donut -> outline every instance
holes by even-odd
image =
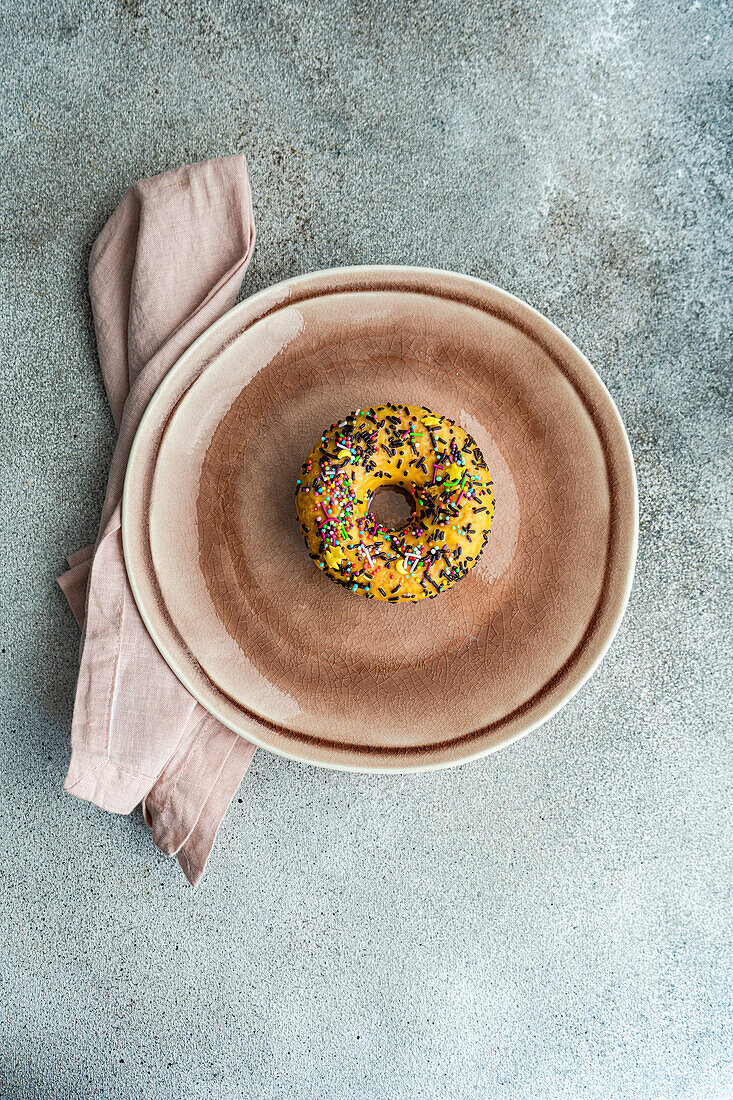
[[[494,509],[492,479],[477,443],[456,423],[423,407],[387,404],[358,410],[326,429],[302,466],[295,490],[297,518],[311,559],[332,581],[368,598],[396,602],[434,598],[466,576],[479,559],[490,530]],[[415,507],[405,527],[392,530],[379,523],[369,510],[374,492],[386,486],[408,494]]]

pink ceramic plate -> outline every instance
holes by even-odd
[[[345,770],[408,770],[451,765],[490,752],[538,725],[564,704],[589,676],[611,642],[627,601],[635,561],[637,518],[635,474],[628,441],[613,401],[587,360],[552,324],[513,296],[473,278],[423,268],[367,267],[316,272],[275,286],[236,306],[187,351],[162,383],[144,416],[132,449],[123,502],[124,549],[131,584],[144,621],[170,667],[203,705],[236,732],[276,753]],[[393,604],[366,600],[329,581],[309,559],[296,522],[293,493],[299,466],[325,427],[355,409],[390,401],[427,407],[456,421],[477,441],[493,475],[497,512],[481,562],[461,582],[435,600]]]

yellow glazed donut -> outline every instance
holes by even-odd
[[[436,596],[464,577],[478,560],[490,530],[494,509],[491,477],[477,443],[455,423],[424,408],[389,404],[356,411],[327,429],[302,466],[296,486],[296,511],[310,557],[333,581],[371,598],[395,602]],[[387,486],[401,489],[411,495],[416,504],[409,522],[400,530],[388,530],[368,512],[374,491]]]

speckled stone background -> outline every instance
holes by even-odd
[[[0,6],[2,305],[0,319],[2,571],[2,851],[0,871],[0,1096],[11,1098],[350,1098],[714,1100],[733,1096],[731,991],[730,654],[726,650],[726,604],[730,599],[730,367],[731,9],[725,2],[542,0],[286,3],[1,0]],[[90,244],[130,182],[183,162],[237,151],[249,155],[259,240],[243,293],[310,268],[379,261],[445,266],[488,278],[527,300],[559,324],[595,363],[625,417],[638,466],[642,518],[638,572],[627,617],[600,671],[558,717],[517,745],[458,771],[395,778],[336,775],[258,753],[223,827],[206,878],[197,892],[154,847],[139,814],[117,819],[63,794],[79,633],[54,581],[66,553],[94,538],[114,435],[97,367],[84,275]]]

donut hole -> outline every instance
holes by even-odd
[[[399,530],[406,526],[416,508],[416,503],[409,491],[399,486],[379,486],[373,494],[369,506],[369,511],[380,524],[388,529]]]

